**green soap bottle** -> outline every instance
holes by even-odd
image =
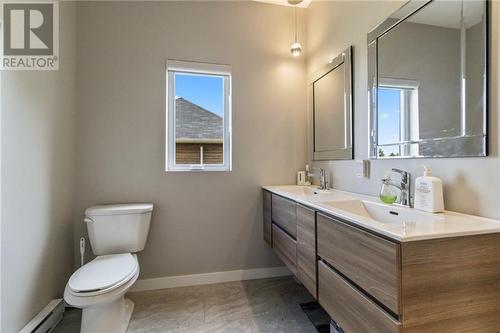
[[[391,179],[389,174],[385,174],[387,175],[382,180],[382,185],[379,197],[382,202],[386,204],[393,204],[396,202],[397,198],[397,194],[394,187],[391,183]]]

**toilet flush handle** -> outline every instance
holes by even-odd
[[[84,220],[85,223],[93,223],[94,222],[91,218],[85,217]]]

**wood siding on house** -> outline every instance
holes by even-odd
[[[214,144],[208,143],[176,143],[176,164],[200,164],[200,147],[203,146],[203,160],[204,164],[223,164],[223,144],[219,143]]]

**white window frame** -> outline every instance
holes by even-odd
[[[231,95],[231,66],[227,65],[213,64],[194,62],[171,60],[167,60],[166,65],[166,158],[165,171],[185,171],[189,172],[196,171],[232,171],[232,113],[231,104],[232,100]],[[175,164],[176,151],[175,132],[175,73],[184,73],[205,76],[210,75],[222,77],[223,79],[224,102],[223,107],[224,114],[223,121],[223,164]]]

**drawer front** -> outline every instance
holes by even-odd
[[[334,267],[349,279],[370,294],[396,314],[400,314],[400,245],[384,239],[362,230],[317,213],[318,254],[321,258]]]
[[[386,313],[372,301],[353,287],[339,275],[321,261],[318,264],[319,291],[318,296],[319,302],[345,333],[365,333],[369,332],[392,333],[396,333],[401,331],[401,324]]]
[[[273,247],[276,253],[280,258],[292,272],[295,276],[297,274],[296,267],[296,241],[287,234],[273,223],[272,227],[273,241]]]
[[[271,193],[268,191],[264,190],[263,193],[263,233],[264,239],[272,248],[272,232],[271,199]]]
[[[315,211],[297,204],[296,213],[297,211],[297,277],[311,294],[316,298],[317,296],[316,273],[316,265],[317,265],[315,237],[316,237],[315,218]]]
[[[272,197],[272,221],[280,226],[290,234],[294,237],[296,237],[296,206],[295,202],[289,200],[273,194]]]

